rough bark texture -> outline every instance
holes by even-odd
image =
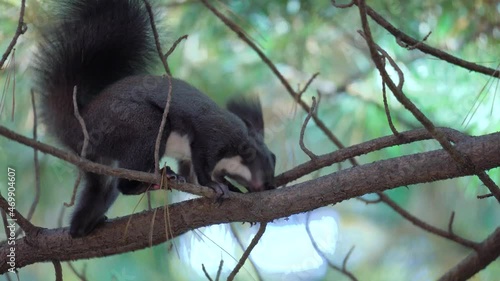
[[[474,171],[465,171],[459,168],[444,150],[428,152],[389,159],[347,169],[319,178],[277,190],[248,194],[233,194],[220,205],[208,198],[195,199],[175,204],[169,206],[171,234],[167,235],[163,208],[120,218],[110,221],[87,237],[79,239],[70,239],[67,228],[53,229],[41,229],[34,235],[16,240],[16,267],[20,268],[30,264],[52,260],[63,261],[106,256],[142,249],[150,246],[151,236],[153,246],[166,241],[172,236],[176,237],[190,230],[209,225],[239,221],[253,222],[268,221],[317,208],[369,193],[381,191],[401,186],[440,180],[474,174]],[[500,166],[500,133],[471,138],[456,145],[457,149],[468,156],[478,170],[486,170]],[[10,246],[3,244],[0,248],[0,256],[6,256]],[[5,260],[0,262],[0,273],[6,272],[8,268]],[[154,217],[154,226],[151,234],[151,223]]]

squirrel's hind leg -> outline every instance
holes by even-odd
[[[85,182],[84,189],[81,191],[77,205],[76,210],[73,214],[70,227],[70,234],[73,238],[78,237],[86,236],[100,224],[104,222],[107,219],[105,214],[118,196],[118,191],[116,188],[116,179],[110,177],[87,172],[85,175]]]

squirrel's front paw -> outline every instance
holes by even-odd
[[[229,197],[229,190],[228,186],[222,183],[214,182],[212,182],[207,185],[216,193],[216,202],[218,202],[220,206],[221,205],[223,200]]]
[[[161,174],[165,175],[168,180],[170,181],[174,181],[178,183],[185,183],[186,181],[186,179],[182,176],[179,175],[172,170],[169,166],[166,166],[160,170]]]

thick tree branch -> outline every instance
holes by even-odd
[[[343,170],[317,179],[276,190],[246,194],[231,193],[221,206],[208,198],[202,198],[186,201],[169,206],[172,235],[176,237],[190,230],[209,225],[239,221],[258,222],[271,221],[275,219],[333,204],[369,193],[378,192],[401,186],[471,175],[472,171],[462,169],[443,149],[385,160]],[[120,218],[113,220],[86,237],[78,239],[71,239],[66,228],[42,230],[31,236],[18,239],[16,245],[17,268],[20,268],[33,263],[54,260],[62,261],[107,256],[145,248],[166,241],[164,211],[157,209],[155,217],[154,210]],[[500,133],[466,139],[455,146],[461,153],[466,154],[479,169],[486,170],[500,166]],[[5,256],[9,249],[4,243],[0,248],[0,256]],[[0,266],[0,273],[4,273],[9,267],[3,262]],[[149,227],[154,217],[154,229]],[[128,223],[129,231],[125,232]]]

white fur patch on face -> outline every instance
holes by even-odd
[[[216,181],[215,176],[222,171],[226,171],[227,174],[239,176],[247,181],[247,182],[251,182],[252,176],[250,170],[246,165],[242,164],[242,158],[239,156],[233,156],[233,157],[221,159],[216,165],[212,173],[212,180]]]
[[[171,132],[167,140],[166,146],[165,155],[179,160],[191,160],[191,154],[190,141],[187,135],[181,135],[176,132]]]

